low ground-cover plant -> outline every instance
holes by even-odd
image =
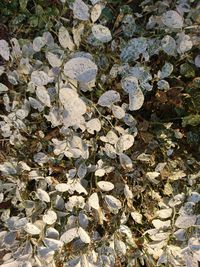
[[[166,266],[197,266],[200,260],[199,233],[199,209],[200,195],[198,191],[199,169],[199,113],[200,85],[199,70],[200,66],[199,45],[199,4],[194,1],[88,1],[76,0],[74,1],[37,1],[14,1],[8,5],[1,3],[2,9],[8,11],[3,17],[4,28],[0,42],[0,92],[1,96],[0,129],[1,136],[0,167],[1,174],[0,187],[0,218],[1,222],[0,241],[0,263],[2,267],[23,266]],[[21,28],[17,33],[16,19],[23,14],[24,19],[20,22]],[[6,28],[11,32],[5,36]],[[16,10],[11,6],[16,4]],[[25,20],[28,26],[22,24]]]

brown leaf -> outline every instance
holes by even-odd
[[[182,92],[181,94],[182,88],[177,88],[173,87],[175,88],[170,88],[172,89],[168,91],[167,94],[168,99],[169,103],[169,104],[173,104],[173,105],[181,107],[182,105],[183,100],[182,99]]]
[[[59,133],[59,129],[57,128],[54,129],[46,135],[44,139],[47,141],[51,140],[52,138],[57,137]]]
[[[161,103],[166,103],[168,99],[167,96],[166,92],[160,91],[159,90],[156,94],[156,96],[157,100]]]
[[[0,209],[10,209],[11,207],[11,200],[9,200],[5,202],[1,202],[0,205]]]
[[[143,120],[139,122],[138,125],[138,130],[141,131],[147,131],[149,127],[149,122],[147,120]]]
[[[121,261],[120,257],[116,257],[114,267],[122,267]]]
[[[154,137],[151,133],[147,132],[140,132],[140,135],[143,141],[148,144],[152,141]]]

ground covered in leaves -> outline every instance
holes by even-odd
[[[197,267],[200,261],[200,215],[199,172],[200,160],[200,48],[200,1],[190,0],[165,1],[111,0],[14,0],[10,1],[2,0],[0,6],[0,178],[0,266],[5,267],[66,267],[70,266],[83,267],[131,267],[180,266]]]

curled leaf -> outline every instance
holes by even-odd
[[[170,62],[165,62],[164,66],[162,67],[161,71],[158,71],[158,78],[162,79],[170,76],[173,71],[173,64],[169,63]]]

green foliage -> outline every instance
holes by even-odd
[[[200,136],[199,133],[193,132],[195,131],[189,131],[187,134],[187,142],[192,145],[199,145],[200,140]]]
[[[28,0],[19,0],[20,8],[22,11],[26,11],[27,6],[28,2]]]
[[[62,12],[64,7],[58,2],[58,6],[52,5],[51,0],[47,1],[41,0],[37,1],[29,0],[18,0],[6,1],[4,0],[0,2],[0,7],[2,15],[2,22],[7,24],[11,29],[11,31],[19,31],[19,24],[20,26],[20,33],[24,33],[28,35],[29,33],[32,34],[32,28],[37,28],[37,30],[41,30],[45,28],[50,29],[53,25],[54,21],[51,21],[52,18],[56,19]],[[31,27],[27,27],[28,24]]]
[[[187,78],[194,78],[195,76],[195,70],[193,66],[187,63],[185,63],[180,66],[180,71],[181,75]]]
[[[197,115],[189,115],[183,118],[183,121],[182,124],[184,128],[186,125],[196,126],[200,124],[200,115],[196,114]]]

